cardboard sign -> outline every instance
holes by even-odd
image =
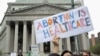
[[[60,37],[61,38],[63,38],[71,36],[80,34],[91,31],[92,29],[93,31],[93,28],[89,13],[87,7],[82,7],[68,11],[64,12],[51,16],[37,20],[34,21],[34,24],[36,36],[36,43],[40,43],[44,42],[51,41],[54,36],[56,35]]]
[[[16,53],[11,53],[11,56],[16,56]]]
[[[32,45],[31,48],[32,56],[39,56],[39,49],[38,45]]]

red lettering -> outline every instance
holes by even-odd
[[[40,28],[44,28],[43,27],[39,21],[37,29],[39,30]]]

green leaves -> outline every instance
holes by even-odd
[[[90,50],[92,53],[100,55],[100,44],[98,44],[90,48]]]
[[[0,49],[0,56],[2,55],[2,51]]]

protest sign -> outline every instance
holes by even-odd
[[[11,55],[9,56],[16,56],[16,53],[11,53]]]
[[[39,56],[39,49],[38,45],[32,45],[31,48],[32,56]]]
[[[40,43],[44,42],[51,41],[54,36],[56,35],[60,37],[61,38],[63,38],[76,35],[91,31],[92,29],[93,31],[93,28],[89,13],[87,7],[84,6],[84,7],[77,8],[72,10],[63,12],[55,15],[44,18],[37,20],[34,21],[34,24],[36,36],[36,43]]]

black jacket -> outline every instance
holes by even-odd
[[[53,53],[49,54],[49,56],[60,56],[60,55],[56,53]]]

